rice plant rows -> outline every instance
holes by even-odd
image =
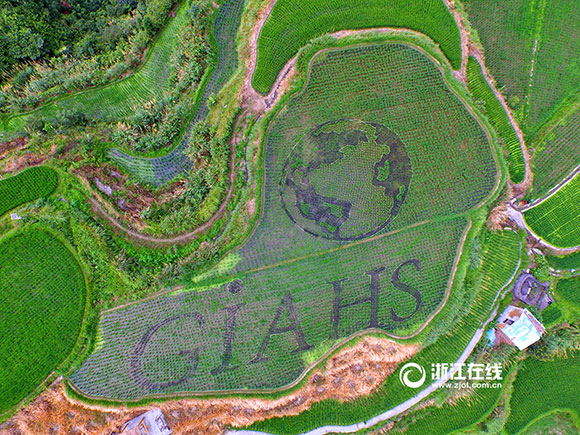
[[[207,102],[211,94],[216,95],[231,77],[237,66],[236,34],[240,23],[244,4],[244,0],[229,0],[220,6],[213,25],[213,32],[217,48],[217,61],[216,66],[197,103],[195,114],[182,139],[170,152],[163,156],[150,158],[130,155],[118,149],[114,149],[109,152],[109,157],[116,162],[124,167],[142,181],[154,185],[162,185],[191,171],[192,163],[184,153],[189,139],[192,126],[195,122],[203,120],[207,116],[208,110]]]
[[[48,196],[53,193],[58,184],[58,177],[56,172],[52,168],[40,166],[29,168],[17,174],[4,179],[0,180],[0,216],[9,211],[21,205],[34,200]]]
[[[474,289],[474,294],[467,295],[468,300],[473,296],[470,307],[465,309],[464,314],[447,333],[442,334],[434,341],[409,360],[429,369],[432,363],[456,361],[469,342],[476,330],[487,317],[499,289],[508,284],[517,271],[521,257],[519,236],[512,232],[507,232],[491,234],[482,252],[482,262],[478,272],[478,286]],[[310,409],[296,416],[277,418],[254,423],[248,429],[284,435],[295,435],[325,425],[347,425],[368,419],[396,406],[413,396],[417,392],[402,385],[399,380],[399,374],[396,370],[380,387],[368,396],[361,397],[347,403],[340,403],[332,400],[315,403]],[[454,416],[455,430],[462,429],[468,421]],[[450,416],[445,414],[440,417],[437,413],[435,425],[448,425],[444,420]],[[480,410],[479,405],[471,409],[473,421],[477,421]]]
[[[511,434],[517,434],[526,427],[528,423],[540,416],[556,410],[570,410],[580,416],[580,397],[578,393],[580,386],[580,360],[576,351],[563,358],[557,358],[552,361],[544,361],[529,357],[522,363],[513,386],[513,390],[510,402],[511,411],[505,427],[506,433]],[[538,400],[539,396],[543,400]]]
[[[289,101],[272,121],[265,144],[265,165],[266,169],[264,206],[265,214],[251,239],[232,259],[242,255],[235,270],[250,269],[337,246],[341,237],[332,236],[350,228],[355,238],[373,229],[387,232],[421,221],[465,212],[481,203],[493,189],[497,172],[489,141],[482,127],[450,89],[435,64],[422,52],[405,44],[387,42],[359,45],[319,52],[312,60],[307,82],[302,92]],[[329,156],[316,172],[308,175],[311,186],[305,189],[295,187],[308,162],[324,157],[328,146],[336,146],[336,153]],[[382,170],[389,174],[388,187],[379,188]],[[379,222],[370,222],[378,216],[385,218]],[[359,213],[365,210],[377,210],[376,213]],[[385,201],[375,199],[379,193]]]
[[[485,111],[491,123],[494,127],[508,153],[507,160],[511,181],[516,184],[520,183],[524,180],[525,174],[525,164],[522,151],[518,137],[512,125],[504,108],[498,100],[484,77],[481,66],[475,57],[469,57],[467,68],[467,75],[468,87],[474,98],[484,103]]]
[[[304,46],[311,40],[325,34],[341,30],[386,27],[400,27],[415,30],[428,36],[438,44],[455,69],[459,69],[461,62],[461,47],[459,30],[453,17],[442,0],[422,0],[410,2],[406,0],[387,1],[383,0],[367,0],[363,4],[356,0],[278,0],[264,26],[258,40],[258,58],[252,84],[256,90],[264,94],[268,93],[282,67]]]
[[[557,270],[580,270],[580,253],[575,253],[564,256],[548,256],[547,258],[549,265],[553,268]]]
[[[557,294],[567,301],[574,305],[580,309],[580,279],[564,279],[557,282]]]
[[[532,231],[547,242],[559,248],[575,247],[580,245],[580,175],[576,175],[575,177],[547,199],[528,209],[524,213],[524,217],[527,224]]]
[[[533,169],[534,175],[533,194],[535,198],[540,198],[546,195],[552,187],[556,185],[572,172],[576,167],[580,165],[580,148],[578,145],[580,142],[580,110],[576,110],[573,114],[559,122],[557,126],[547,134],[543,141],[539,144],[533,160]]]
[[[579,90],[580,71],[577,66],[580,59],[580,43],[576,36],[580,28],[580,23],[576,18],[580,12],[580,5],[564,0],[551,1],[541,0],[528,1],[524,0],[511,0],[507,1],[495,0],[484,2],[473,0],[465,0],[470,21],[477,30],[485,51],[486,64],[499,85],[520,122],[523,130],[528,137],[533,137],[540,129],[554,115],[555,111]]]
[[[137,399],[156,394],[203,391],[254,390],[279,388],[294,382],[313,360],[312,355],[320,355],[338,341],[359,331],[371,328],[405,336],[416,331],[443,302],[457,250],[466,222],[463,218],[427,225],[386,237],[325,252],[303,259],[241,274],[223,276],[221,285],[205,286],[139,303],[107,313],[101,318],[98,348],[71,378],[76,388],[86,395],[118,399]]]
[[[72,350],[79,334],[84,314],[85,300],[85,280],[81,269],[74,255],[53,235],[40,229],[26,229],[28,230],[12,233],[0,239],[0,336],[0,415],[16,405],[35,390],[52,371],[59,366]]]

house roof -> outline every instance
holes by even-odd
[[[498,329],[510,342],[521,350],[523,350],[539,340],[545,329],[541,323],[527,310],[509,305],[499,317]]]
[[[525,309],[524,312],[514,323],[503,328],[503,332],[513,343],[517,347],[522,350],[528,347],[532,344],[540,340],[541,336],[540,332],[536,328],[533,322],[530,318],[531,315]]]

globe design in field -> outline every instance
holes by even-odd
[[[406,198],[411,178],[410,160],[403,143],[395,133],[386,127],[377,123],[346,119],[321,124],[299,140],[285,162],[279,187],[284,209],[292,221],[310,234],[336,240],[357,240],[373,235],[389,224],[399,212]]]

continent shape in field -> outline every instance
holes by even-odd
[[[394,132],[381,124],[350,119],[342,119],[323,123],[301,137],[285,162],[279,186],[280,194],[284,209],[291,220],[309,234],[335,240],[356,240],[371,236],[386,226],[396,217],[406,198],[411,180],[411,163],[403,142]]]

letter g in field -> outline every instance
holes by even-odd
[[[413,388],[417,388],[421,387],[424,383],[426,378],[426,372],[423,367],[416,363],[411,362],[406,364],[402,367],[400,371],[399,376],[401,383],[408,387]],[[419,380],[414,381],[409,379],[409,375],[416,371],[418,371],[421,376]]]

